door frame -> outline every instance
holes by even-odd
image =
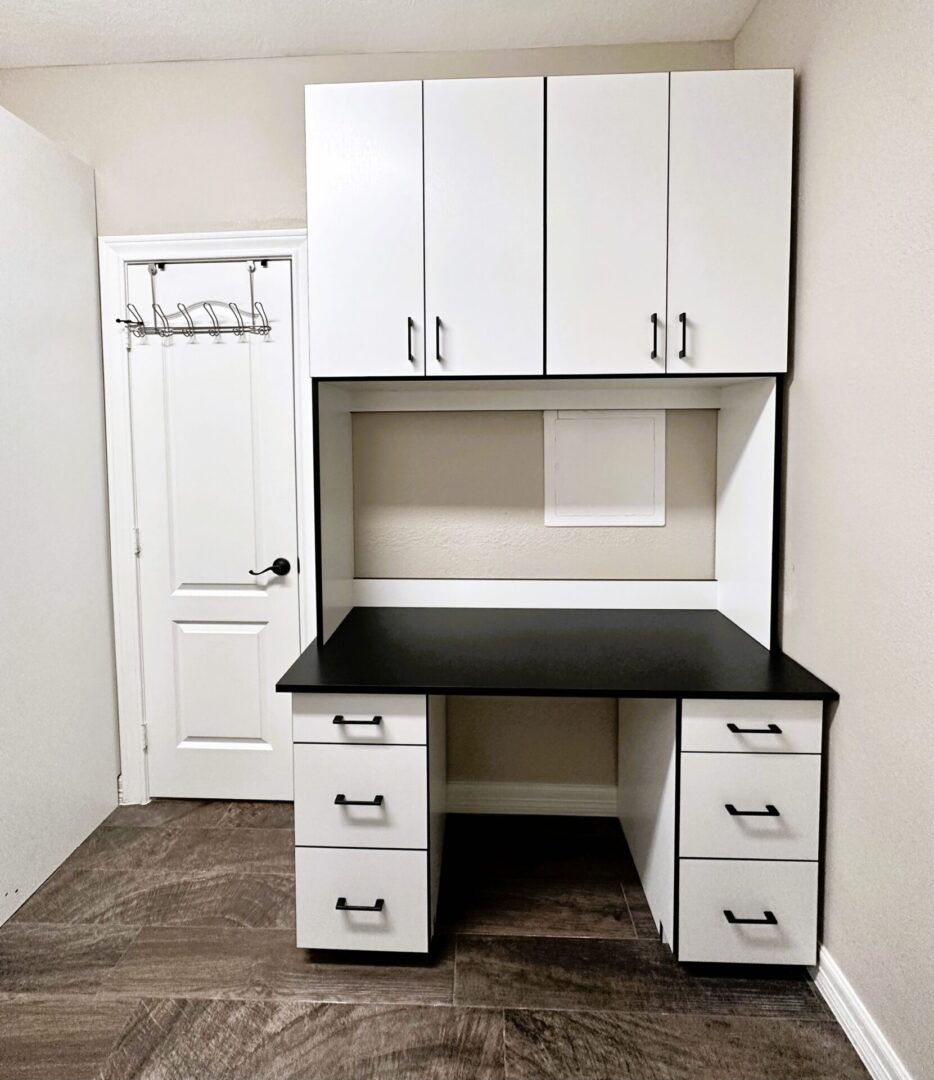
[[[99,262],[112,590],[120,757],[119,798],[121,805],[149,802],[142,652],[142,628],[139,598],[134,468],[128,368],[128,332],[115,321],[126,316],[126,266],[133,263],[238,259],[289,258],[292,270],[293,368],[298,554],[306,573],[300,574],[298,594],[301,649],[315,637],[315,548],[313,492],[313,410],[308,355],[307,233],[304,229],[99,237]]]

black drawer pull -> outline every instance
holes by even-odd
[[[728,923],[732,925],[777,925],[778,921],[773,912],[767,910],[763,912],[763,918],[737,918],[732,911],[724,909],[723,913]]]
[[[334,716],[332,724],[339,725],[373,725],[377,726],[381,725],[383,718],[381,715],[376,715],[371,719],[367,720],[361,719],[356,719],[348,720],[343,715],[339,714]]]
[[[767,803],[764,810],[744,810],[746,811],[737,810],[733,804],[725,804],[725,808],[731,816],[752,816],[777,817],[781,814],[774,805]]]
[[[678,317],[681,327],[681,347],[679,351],[679,358],[685,358],[687,354],[686,350],[687,344],[687,333],[686,312],[681,312]]]
[[[349,905],[345,897],[338,897],[335,910],[344,911],[359,911],[378,912],[382,911],[385,905],[385,900],[382,898],[378,898],[373,905]]]
[[[412,342],[412,332],[414,328],[414,321],[411,317],[407,317],[407,351],[409,361],[414,364],[416,359],[413,353]]]
[[[442,321],[440,316],[436,316],[435,334],[436,356],[436,361],[443,364],[443,357],[441,353],[441,339]]]
[[[740,734],[782,734],[782,730],[776,723],[770,723],[764,728],[741,728],[734,723],[731,722],[727,724],[729,732]]]
[[[657,359],[658,341],[658,314],[654,312],[651,316],[651,320],[653,328],[653,339],[652,350],[650,356],[651,359]]]
[[[344,794],[337,794],[334,800],[334,805],[351,806],[381,806],[384,801],[384,796],[379,794],[370,800],[355,800],[347,799]]]

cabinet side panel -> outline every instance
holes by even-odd
[[[354,552],[353,543],[353,494],[352,427],[347,394],[339,388],[325,384],[318,384],[316,430],[318,494],[318,557],[320,565],[319,595],[321,608],[318,631],[320,644],[324,644],[350,611],[353,605]]]
[[[764,379],[724,388],[718,426],[716,546],[715,560],[719,610],[767,648],[771,646],[776,403],[777,392],[775,379]]]
[[[429,939],[434,932],[438,904],[446,815],[447,758],[446,743],[446,696],[429,696],[428,701],[428,784],[429,886],[430,894],[429,923]]]
[[[676,780],[676,701],[665,699],[620,699],[619,704],[618,777],[618,815],[644,889],[654,919],[665,942],[671,947],[674,927]]]

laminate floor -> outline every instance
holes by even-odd
[[[164,800],[117,810],[0,930],[0,1080],[651,1080],[865,1080],[868,1074],[802,971],[680,968],[660,943],[617,822],[606,819],[451,817],[449,824],[437,946],[429,958],[311,953],[294,948],[292,805]]]

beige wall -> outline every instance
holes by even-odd
[[[303,85],[315,82],[723,68],[732,67],[732,44],[712,42],[457,53],[368,55],[0,70],[0,103],[96,169],[99,228],[101,235],[277,228],[305,226]]]
[[[668,410],[666,422],[666,525],[659,527],[549,527],[544,524],[543,413],[502,411],[355,414],[353,424],[355,576],[396,578],[713,579],[714,573],[717,414],[715,410]]]
[[[842,694],[830,738],[824,943],[917,1080],[931,1077],[934,1058],[934,695],[931,688],[934,651],[934,470],[934,375],[931,340],[934,311],[934,8],[928,0],[762,0],[736,43],[737,67],[794,66],[799,73],[798,196],[794,368],[788,398],[787,481],[782,612],[785,650],[832,684]]]

